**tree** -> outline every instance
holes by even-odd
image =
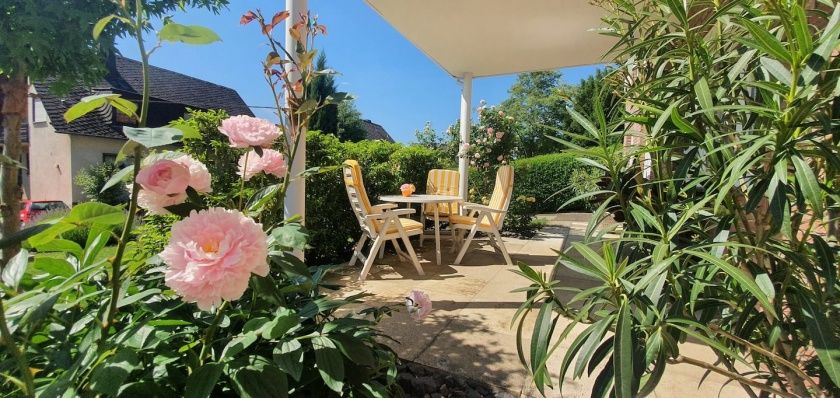
[[[130,198],[129,193],[124,184],[114,184],[102,192],[102,189],[114,174],[120,170],[119,166],[111,162],[102,162],[83,168],[75,178],[74,183],[79,186],[85,196],[90,200],[112,205],[120,205],[128,203]]]
[[[609,125],[620,118],[622,109],[620,109],[621,103],[618,97],[615,93],[615,85],[612,79],[612,71],[608,69],[598,69],[594,74],[589,76],[582,81],[574,92],[571,101],[576,111],[590,118],[594,118],[596,112],[595,107],[595,102],[600,101],[605,113]],[[573,121],[567,128],[567,131],[579,135],[587,135],[585,129],[578,123]],[[572,141],[578,144],[583,144],[581,140],[577,139]]]
[[[318,110],[311,116],[309,130],[317,130],[326,133],[336,135],[338,134],[338,105],[334,104],[329,104]],[[320,102],[329,96],[335,94],[337,90],[334,76],[330,73],[318,75],[307,89],[309,91],[308,98],[316,99]],[[324,71],[328,70],[325,53],[321,52],[316,62],[316,70],[320,71]]]
[[[108,26],[97,39],[92,38],[91,31],[100,18],[115,13],[119,6],[116,2],[105,0],[4,0],[0,5],[0,31],[4,32],[0,44],[0,117],[2,121],[4,138],[3,161],[0,167],[0,219],[2,236],[7,237],[19,229],[19,212],[21,192],[18,184],[19,166],[13,162],[21,159],[20,125],[27,118],[28,80],[50,80],[52,89],[60,94],[76,84],[94,84],[105,74],[105,59],[113,49],[115,37],[125,32],[126,26],[121,22],[115,21]],[[157,0],[146,6],[145,11],[151,16],[159,16],[188,6],[206,8],[216,12],[227,4],[227,0]],[[18,251],[18,245],[12,245],[3,249],[3,260],[7,260]]]
[[[338,136],[341,141],[351,141],[355,142],[360,141],[366,138],[367,133],[362,124],[361,114],[355,106],[355,101],[349,100],[340,103],[338,106],[337,125]]]
[[[439,149],[442,143],[442,139],[437,133],[432,126],[431,122],[427,121],[424,125],[423,129],[419,130],[415,130],[415,136],[418,144],[425,147],[432,149]]]
[[[501,109],[516,119],[521,126],[519,136],[521,142],[520,149],[520,156],[527,157],[560,151],[561,145],[545,136],[559,136],[558,129],[565,129],[571,124],[571,120],[566,109],[570,104],[570,100],[574,91],[574,87],[564,83],[560,72],[554,71],[540,71],[519,74],[516,81],[509,90],[509,97],[501,105]]]

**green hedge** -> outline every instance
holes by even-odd
[[[366,188],[371,201],[375,203],[380,195],[399,194],[399,186],[404,183],[414,183],[420,193],[424,192],[429,169],[442,168],[444,163],[440,153],[431,149],[415,145],[409,146],[379,141],[341,142],[334,136],[311,131],[307,136],[307,168],[319,166],[323,167],[338,166],[346,159],[355,159],[361,164]],[[336,263],[347,261],[351,254],[354,243],[361,236],[361,231],[349,205],[339,168],[333,168],[329,171],[308,177],[306,188],[306,225],[311,237],[309,250],[306,255],[308,264]]]
[[[586,211],[591,210],[591,205],[585,201],[573,202],[560,210],[560,206],[568,200],[582,193],[596,189],[595,182],[601,177],[597,169],[583,164],[570,155],[566,154],[549,154],[516,160],[512,163],[515,171],[514,198],[522,196],[535,198],[535,210],[539,213],[554,213],[560,211]]]

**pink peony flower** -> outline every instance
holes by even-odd
[[[222,121],[222,125],[219,129],[221,133],[227,136],[232,147],[244,148],[257,146],[262,147],[268,147],[279,137],[280,131],[278,127],[269,121],[262,119],[244,115],[240,115],[227,118]]]
[[[211,181],[211,176],[206,166],[201,162],[185,154],[173,159],[174,162],[179,163],[187,167],[190,173],[189,186],[198,192],[212,192]]]
[[[197,212],[193,211],[188,217],[173,224],[171,238],[160,256],[167,266],[165,270],[165,284],[174,290],[185,302],[195,302],[201,310],[209,310],[214,306],[218,306],[222,300],[238,300],[248,287],[249,278],[252,273],[261,276],[268,275],[266,235],[261,225],[238,211],[221,208],[212,208]]]
[[[142,168],[137,177],[137,182],[141,187],[138,197],[138,205],[153,214],[170,214],[165,208],[182,203],[187,199],[186,189],[188,185],[198,192],[211,192],[211,177],[205,165],[186,154],[172,159],[160,159]]]
[[[426,293],[416,290],[412,290],[406,298],[405,301],[408,312],[410,317],[415,320],[420,320],[427,316],[432,310],[432,302]]]
[[[136,181],[143,189],[164,195],[170,195],[184,193],[190,181],[190,172],[188,167],[172,160],[162,159],[142,168],[137,174]]]
[[[261,172],[274,175],[280,178],[285,177],[287,167],[284,155],[277,151],[272,149],[263,149],[261,157],[256,151],[252,150],[248,153],[241,156],[238,162],[239,170],[238,172],[240,176],[243,176],[246,181],[251,179],[255,175]],[[246,163],[246,155],[247,157],[247,166]]]
[[[141,189],[138,193],[138,206],[148,211],[149,213],[161,215],[171,213],[165,208],[167,207],[180,204],[186,201],[187,197],[186,191],[176,194],[169,195],[161,194],[149,190]]]
[[[497,132],[495,134],[496,139],[500,140],[501,139],[503,138],[505,133],[501,131]]]

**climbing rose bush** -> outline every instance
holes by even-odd
[[[170,287],[187,302],[195,302],[201,310],[208,310],[219,305],[222,300],[238,300],[248,287],[249,277],[253,274],[265,277],[268,273],[266,235],[261,225],[238,211],[221,208],[213,208],[197,212],[193,211],[189,217],[175,223],[172,228],[172,235],[169,243],[159,256],[167,266],[164,272],[166,285]]]
[[[278,127],[269,121],[262,119],[245,115],[239,115],[228,118],[222,121],[222,125],[218,130],[223,134],[227,136],[230,142],[231,146],[238,148],[261,147],[269,148],[280,135],[280,131]]]

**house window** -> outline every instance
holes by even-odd
[[[48,122],[48,116],[40,98],[32,98],[32,123],[44,123]]]

